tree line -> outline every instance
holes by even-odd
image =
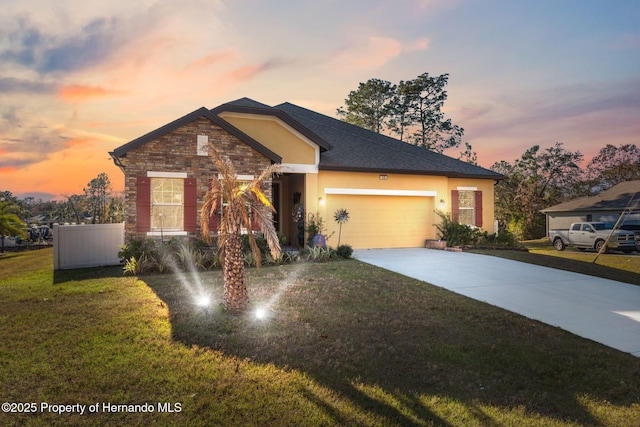
[[[505,161],[496,162],[490,169],[505,176],[495,187],[495,210],[501,229],[507,229],[522,239],[534,239],[544,237],[546,232],[545,216],[539,211],[545,208],[581,197],[593,196],[621,182],[640,180],[640,150],[636,144],[622,144],[618,146],[607,144],[583,167],[585,157],[578,151],[570,151],[564,148],[562,142],[557,142],[552,146],[544,149],[537,145],[526,150],[521,157],[510,163]]]
[[[388,81],[374,78],[359,84],[358,88],[350,92],[344,102],[344,106],[337,109],[336,113],[344,121],[367,129],[377,133],[384,133],[409,143],[441,153],[448,149],[457,148],[461,145],[465,130],[446,118],[442,109],[448,96],[445,87],[448,83],[449,75],[430,76],[429,73],[424,73],[413,79],[394,84]],[[460,157],[475,164],[478,158],[469,143],[465,141],[465,151],[460,153]]]
[[[496,186],[495,211],[502,230],[509,230],[521,239],[533,239],[543,237],[545,233],[545,216],[538,211],[544,208],[580,197],[595,195],[620,182],[640,179],[640,152],[636,144],[624,144],[617,146],[608,143],[583,168],[584,158],[582,153],[565,149],[560,141],[545,149],[537,145],[526,150],[521,157],[511,162],[504,161],[496,162],[490,169],[505,176]],[[464,129],[445,117],[442,109],[447,98],[446,87],[450,75],[431,76],[426,72],[414,79],[394,84],[388,81],[374,78],[359,84],[358,88],[348,93],[343,106],[337,109],[337,115],[344,121],[378,133],[384,133],[404,141],[440,153],[452,148],[459,148],[463,141]],[[477,155],[470,143],[464,142],[465,149],[458,158],[477,165]]]
[[[65,200],[44,201],[31,196],[19,198],[8,191],[0,191],[0,235],[6,227],[6,232],[15,231],[17,219],[21,223],[32,226],[72,223],[116,223],[124,221],[124,199],[114,193],[108,175],[104,173],[100,173],[88,183],[81,194],[65,195]],[[9,226],[3,227],[3,219],[6,215],[7,224],[12,224],[11,229]]]

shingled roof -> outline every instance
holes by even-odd
[[[320,156],[319,169],[323,170],[432,175],[451,177],[494,179],[503,179],[502,175],[484,168],[356,126],[287,102],[273,107],[247,98],[241,98],[209,110],[203,107],[153,131],[129,142],[109,153],[117,163],[118,158],[126,156],[127,152],[176,129],[200,117],[206,117],[263,154],[274,162],[281,162],[281,156],[273,152],[219,116],[225,112],[230,112],[271,116],[277,117],[320,147]]]
[[[585,211],[623,211],[634,197],[636,193],[640,193],[640,180],[621,182],[596,196],[584,197],[573,200],[549,207],[540,211],[543,213],[562,212]]]
[[[319,169],[328,170],[360,171],[416,174],[427,175],[442,175],[450,177],[464,177],[501,179],[502,175],[475,165],[420,147],[335,119],[289,103],[285,103],[274,107],[284,111],[330,144],[332,148],[321,154]]]
[[[225,111],[258,114],[275,115],[316,143],[321,147],[319,169],[324,170],[437,175],[452,177],[503,179],[502,175],[484,168],[362,128],[287,102],[271,107],[247,98],[241,99],[224,104],[211,110],[215,115]]]

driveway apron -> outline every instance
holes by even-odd
[[[640,286],[490,256],[461,252],[455,252],[418,248],[354,250],[354,258],[366,263],[399,273],[508,310],[562,329],[605,345],[640,357]]]

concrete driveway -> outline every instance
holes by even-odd
[[[640,357],[640,286],[488,256],[462,252],[452,252],[418,248],[397,249],[354,250],[354,258],[364,262],[442,287],[462,295],[497,306],[563,329],[580,336]]]

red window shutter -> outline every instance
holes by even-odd
[[[457,222],[459,221],[459,191],[457,190],[452,190],[451,193],[451,217],[452,221]]]
[[[254,213],[254,209],[252,209],[251,214],[251,230],[254,231],[260,231],[260,228],[258,223],[256,220],[256,216]],[[255,194],[252,194],[253,200],[254,198],[254,203],[256,206],[260,204],[261,204],[258,198]]]
[[[483,226],[483,218],[482,195],[482,191],[475,191],[475,224],[478,228]]]
[[[136,194],[136,232],[147,232],[151,230],[151,188],[150,184],[151,178],[141,176],[137,177]]]
[[[255,219],[255,216],[252,210],[251,217],[251,230],[254,231],[260,231],[260,229],[259,225]]]
[[[197,183],[195,178],[188,178],[184,180],[184,231],[191,232],[196,232],[197,226]]]
[[[218,197],[217,205],[215,213],[209,217],[209,228],[210,232],[217,234],[219,230],[221,222],[222,201],[221,197]]]

